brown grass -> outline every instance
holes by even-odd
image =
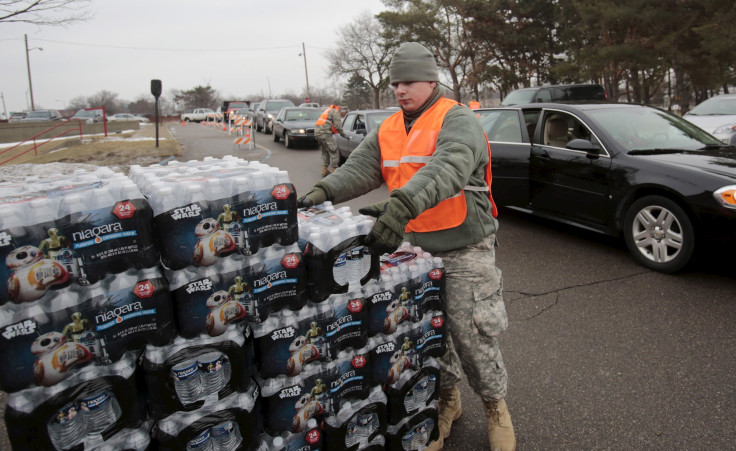
[[[67,163],[83,163],[104,166],[112,166],[121,168],[127,173],[127,167],[133,164],[146,165],[156,163],[170,156],[177,156],[181,154],[181,146],[170,134],[165,124],[159,124],[159,147],[156,147],[155,132],[155,125],[144,126],[138,131],[111,135],[107,138],[97,137],[86,139],[82,142],[77,138],[47,144],[41,147],[42,154],[37,156],[30,152],[13,160],[10,164],[41,164],[54,162]],[[137,138],[155,138],[141,141]]]

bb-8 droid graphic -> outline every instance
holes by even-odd
[[[48,332],[35,339],[31,347],[31,352],[38,357],[34,365],[34,377],[36,384],[44,386],[51,386],[63,380],[67,375],[68,370],[75,366],[88,362],[93,359],[93,355],[85,345],[75,342],[68,342],[66,337],[58,332]]]
[[[212,218],[205,218],[196,225],[195,230],[195,234],[199,239],[195,246],[194,250],[193,261],[196,266],[210,266],[214,264],[219,256],[225,253],[231,252],[237,249],[237,244],[234,238],[228,232],[221,230],[218,222]]]
[[[13,271],[7,281],[7,287],[9,296],[14,303],[32,302],[42,297],[50,286],[65,283],[69,280],[70,275],[66,268],[58,261],[46,258],[40,249],[32,245],[27,245],[16,248],[6,256],[6,266]]]
[[[221,290],[213,293],[206,301],[206,305],[210,310],[207,316],[205,325],[207,332],[210,336],[218,336],[225,332],[229,324],[247,317],[247,313],[243,305],[236,301],[232,300],[230,296],[226,291]]]

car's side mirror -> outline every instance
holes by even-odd
[[[573,150],[583,151],[593,156],[599,155],[601,150],[599,146],[588,140],[582,139],[573,139],[567,143],[566,148]]]
[[[367,130],[364,128],[359,128],[355,130],[355,133],[365,135],[363,136],[367,135]]]

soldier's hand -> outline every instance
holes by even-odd
[[[374,255],[381,255],[385,253],[392,253],[400,246],[404,239],[404,230],[412,215],[409,210],[400,198],[391,196],[389,200],[384,202],[383,213],[379,213],[375,224],[368,236],[366,237],[365,244]]]
[[[297,199],[297,206],[300,208],[309,208],[322,203],[327,200],[327,195],[325,191],[321,188],[315,186],[303,196]]]

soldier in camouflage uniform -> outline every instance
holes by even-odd
[[[340,133],[341,137],[345,135],[342,129],[342,120],[340,112],[341,106],[337,100],[325,110],[315,124],[315,137],[319,144],[321,149],[321,154],[322,168],[321,175],[325,176],[335,171],[339,164],[339,152],[335,141],[332,135]]]
[[[507,377],[500,350],[498,336],[508,325],[502,290],[502,274],[495,264],[496,210],[490,191],[490,153],[487,140],[479,121],[469,108],[445,98],[438,82],[438,72],[432,53],[419,43],[405,43],[396,51],[389,68],[390,82],[402,110],[385,120],[362,141],[339,170],[320,181],[297,202],[303,208],[329,200],[338,203],[355,198],[378,187],[385,181],[390,191],[389,200],[361,209],[361,213],[377,216],[376,223],[365,241],[373,253],[393,252],[404,240],[442,258],[445,267],[447,303],[448,352],[441,360],[439,415],[440,438],[427,449],[439,450],[450,433],[452,423],[460,417],[462,410],[458,384],[464,371],[472,388],[482,399],[488,423],[489,441],[493,450],[514,450],[516,442],[513,427],[506,403]]]

